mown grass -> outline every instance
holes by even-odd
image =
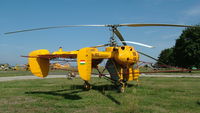
[[[15,112],[22,113],[26,112],[31,113],[35,112],[40,113],[47,112],[72,113],[135,113],[195,113],[199,113],[200,109],[200,78],[155,78],[145,77],[140,79],[140,85],[137,87],[134,82],[129,83],[129,85],[125,92],[126,93],[118,93],[116,89],[110,82],[103,79],[97,78],[92,78],[91,82],[93,86],[92,90],[88,91],[82,90],[82,86],[83,82],[80,78],[75,78],[74,80],[60,79],[50,79],[28,80],[18,81],[0,82],[0,112],[5,113]]]
[[[16,71],[17,70],[13,71],[9,70],[10,71],[0,71],[0,77],[6,77],[19,76],[32,75],[30,71],[20,71],[22,70]]]

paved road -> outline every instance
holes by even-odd
[[[40,78],[32,75],[28,75],[26,76],[22,76],[8,77],[0,77],[0,82],[5,81],[20,80],[37,79],[41,79],[52,78],[66,78],[66,75],[50,75],[45,78]],[[200,78],[200,75],[143,75],[142,73],[141,77],[191,77]],[[94,77],[99,77],[95,75]]]
[[[0,77],[0,82],[3,81],[8,81],[17,80],[21,80],[34,79],[40,79],[53,78],[66,78],[66,75],[50,75],[44,78],[40,78],[33,75],[29,75],[25,76],[21,76],[9,77]]]
[[[200,78],[200,75],[141,75],[141,77],[187,77]]]

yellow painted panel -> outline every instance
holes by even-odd
[[[132,79],[137,80],[140,75],[139,69],[134,69],[133,73],[134,71],[134,78]]]
[[[92,52],[92,58],[95,59],[107,59],[112,58],[112,53],[110,52]]]
[[[82,48],[84,49],[80,49],[78,53],[77,58],[78,71],[81,78],[86,81],[89,81],[91,77],[92,63],[92,55],[91,48]]]
[[[129,67],[129,70],[128,81],[132,81],[134,76],[133,73],[134,75],[133,71],[133,67]]]
[[[125,77],[128,81],[137,80],[140,74],[139,73],[139,69],[134,69],[132,66],[128,68],[128,73]]]
[[[39,55],[51,54],[50,53],[48,50],[42,49],[40,50],[32,51],[29,55],[30,57],[28,58],[31,72],[36,76],[41,77],[42,77],[42,78],[47,76],[49,71],[49,59],[42,58],[36,57]]]

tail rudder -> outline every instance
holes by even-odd
[[[42,78],[47,76],[49,71],[49,66],[50,62],[49,64],[49,59],[45,58],[42,58],[38,56],[41,55],[49,54],[51,53],[47,50],[43,49],[40,50],[32,51],[29,55],[30,57],[28,58],[31,72],[36,76],[38,77],[42,77]]]

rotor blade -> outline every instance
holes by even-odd
[[[104,44],[102,45],[93,46],[90,48],[94,48],[107,46],[110,44]]]
[[[156,61],[157,61],[159,60],[153,57],[151,57],[151,56],[141,52],[137,51],[138,53],[150,58]]]
[[[124,42],[134,44],[145,47],[150,48],[154,48],[156,47],[145,44],[137,42],[129,41],[121,41]]]
[[[53,26],[47,27],[37,28],[29,29],[21,30],[10,32],[3,33],[6,34],[10,34],[24,32],[32,31],[41,30],[51,29],[58,28],[72,27],[107,27],[107,25],[66,25],[62,26]]]
[[[58,28],[73,27],[114,27],[112,26],[118,27],[123,26],[134,27],[138,27],[153,26],[165,26],[180,27],[194,27],[189,25],[184,25],[168,24],[123,24],[111,25],[107,24],[109,25],[71,25],[57,26],[53,26],[38,28],[29,29],[21,30],[11,32],[7,32],[3,34],[10,34],[24,32],[39,30],[43,30],[50,29]],[[117,30],[115,32],[116,36],[118,33],[118,37],[122,37],[123,38],[119,32],[116,28],[113,29]]]
[[[119,38],[123,45],[127,45],[126,42],[122,42],[125,41],[123,37],[119,31],[118,32],[117,28],[113,28],[113,31],[118,38]]]
[[[169,24],[119,24],[119,26],[123,26],[134,27],[139,27],[152,26],[165,26],[178,27],[192,27],[194,26],[187,25],[183,25]]]

